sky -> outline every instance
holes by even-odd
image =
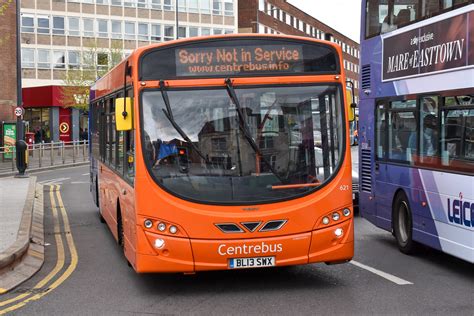
[[[360,41],[360,20],[361,0],[286,0],[293,5],[324,23],[359,43]]]

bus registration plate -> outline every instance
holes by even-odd
[[[233,258],[229,259],[229,269],[250,268],[267,267],[271,267],[275,266],[275,257],[256,257],[252,258]]]

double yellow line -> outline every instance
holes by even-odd
[[[13,311],[22,307],[30,302],[38,300],[59,286],[70,276],[77,266],[78,258],[77,252],[70,227],[68,217],[60,192],[60,185],[51,185],[49,192],[54,224],[54,233],[57,250],[57,260],[54,269],[46,276],[35,285],[29,293],[25,293],[4,301],[0,301],[0,315]],[[66,243],[70,253],[70,262],[64,271],[66,260],[66,255],[62,235],[65,235]],[[60,217],[62,217],[63,224],[60,223]],[[35,294],[40,289],[40,293]]]

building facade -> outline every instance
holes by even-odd
[[[123,57],[127,55],[135,48],[154,43],[172,40],[176,38],[175,9],[175,1],[177,1],[179,14],[178,37],[190,37],[203,35],[237,33],[237,0],[22,0],[21,7],[22,74],[24,87],[55,85],[63,85],[67,71],[71,69],[80,69],[94,64],[98,67],[107,67],[111,62],[113,51],[120,51]],[[84,55],[92,52],[95,58],[93,62],[84,60]]]
[[[360,51],[359,44],[355,41],[340,33],[284,0],[239,0],[238,7],[238,27],[240,33],[284,34],[311,37],[322,40],[327,39],[332,41],[340,45],[343,51],[344,67],[346,71],[347,78],[354,83],[356,102],[358,102],[359,74],[360,69],[359,64]]]
[[[15,119],[14,110],[17,104],[17,80],[16,43],[17,39],[16,34],[16,29],[17,25],[16,20],[16,1],[2,1],[0,5],[0,56],[2,56],[2,60],[0,63],[0,77],[1,81],[0,88],[0,123],[3,121],[11,121]]]

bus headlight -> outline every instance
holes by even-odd
[[[151,220],[147,219],[144,221],[144,226],[148,229],[152,227],[153,226],[153,222]]]
[[[171,234],[176,234],[177,230],[177,227],[175,226],[170,226],[169,231]]]
[[[346,216],[346,217],[350,215],[351,213],[350,209],[346,208],[343,210],[343,215]]]
[[[322,222],[324,225],[328,225],[330,221],[328,217],[324,217],[322,220]]]
[[[334,232],[336,236],[337,237],[341,237],[343,234],[343,229],[341,228],[337,228]]]
[[[162,239],[156,239],[154,243],[154,247],[157,249],[160,249],[164,247],[165,245],[165,241]]]
[[[162,232],[166,230],[166,224],[162,222],[160,222],[157,227],[158,230]]]
[[[340,214],[338,212],[334,212],[332,215],[332,219],[335,221],[336,221],[340,219]]]

